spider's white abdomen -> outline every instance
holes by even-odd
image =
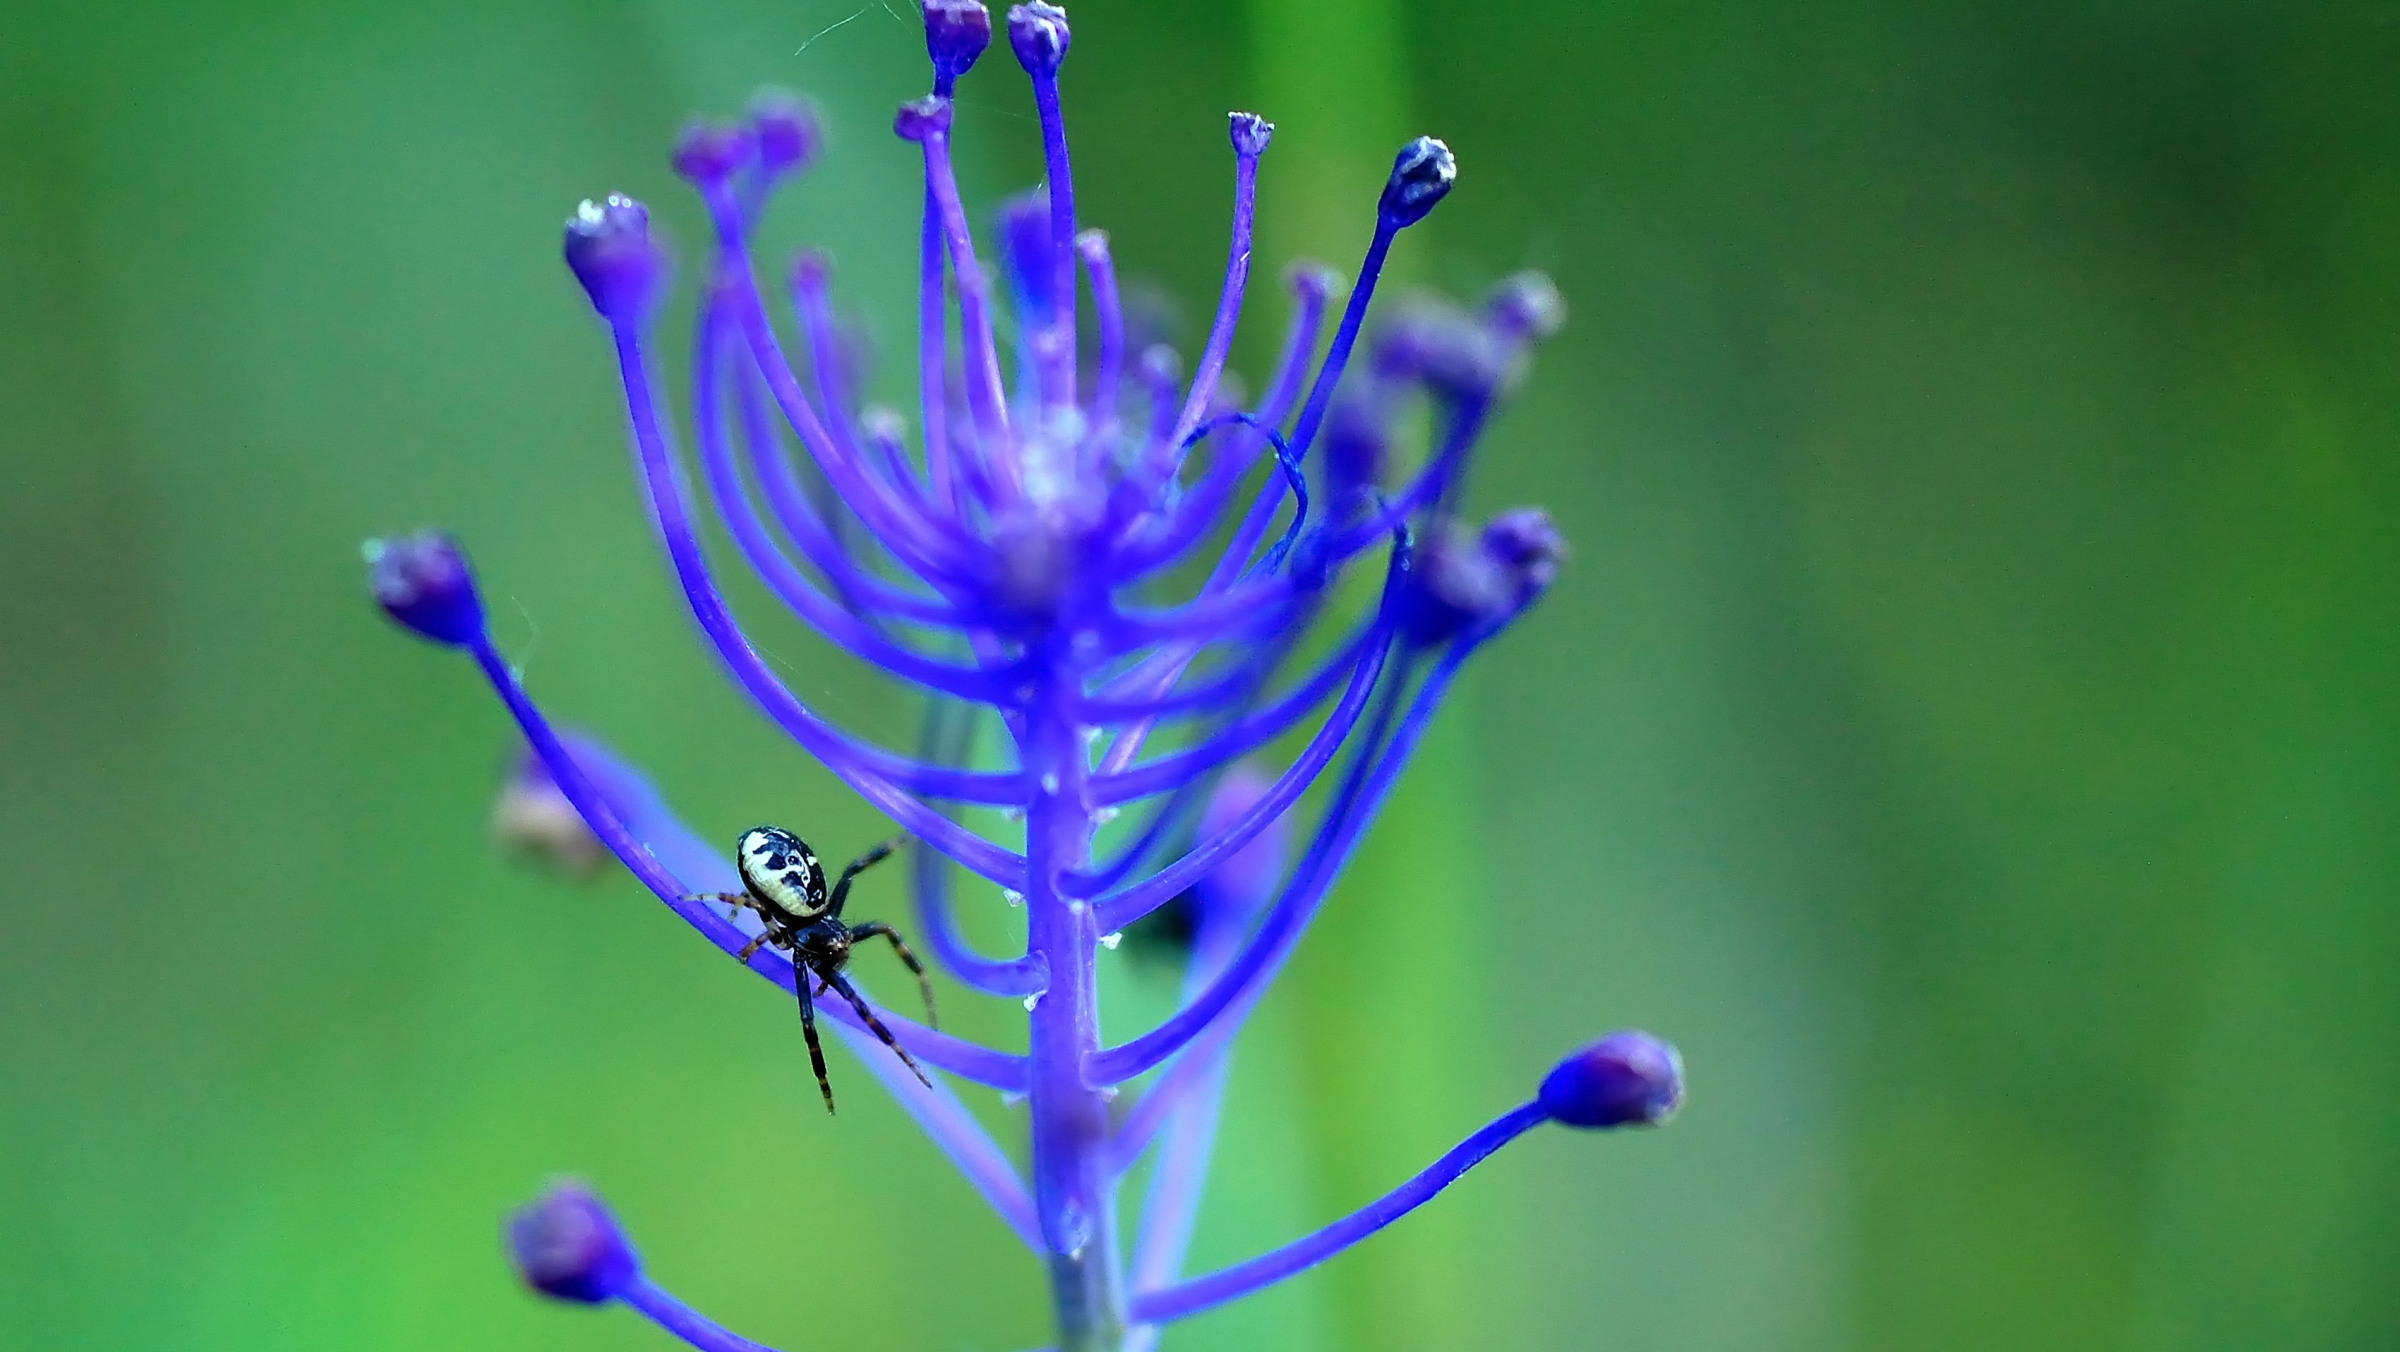
[[[820,863],[805,842],[792,833],[779,827],[761,826],[744,832],[737,843],[737,864],[746,887],[758,899],[795,918],[808,920],[824,913],[828,906],[827,888]]]

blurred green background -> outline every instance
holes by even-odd
[[[2400,634],[2400,97],[2400,10],[2389,4],[1249,1],[1248,7],[1082,0],[1067,83],[1084,214],[1197,323],[1223,263],[1227,107],[1273,116],[1259,306],[1236,363],[1259,375],[1282,305],[1265,283],[1295,250],[1352,266],[1392,147],[1429,130],[1458,150],[1460,189],[1401,252],[1401,281],[1469,292],[1525,264],[1555,272],[1574,315],[1486,446],[1476,498],[1548,503],[1578,548],[1561,586],[1474,672],[1406,793],[1244,1046],[1197,1267],[1240,1258],[1367,1200],[1528,1088],[1554,1056],[1607,1027],[1648,1026],[1684,1048],[1693,1097],[1671,1130],[1628,1138],[1539,1132],[1402,1226],[1283,1290],[1172,1331],[1169,1349],[2381,1349],[2400,1346]],[[749,714],[693,642],[638,512],[605,347],[556,258],[557,223],[579,197],[624,187],[692,242],[700,223],[662,165],[676,123],[778,81],[821,101],[834,147],[773,232],[833,248],[845,300],[905,360],[913,162],[883,128],[924,75],[904,0],[359,5],[12,0],[0,34],[0,1346],[31,1348],[662,1348],[647,1324],[526,1298],[497,1254],[498,1216],[558,1172],[602,1186],[665,1281],[744,1332],[786,1348],[1011,1349],[1047,1337],[1035,1266],[845,1056],[843,1115],[816,1113],[790,1014],[619,878],[579,888],[493,855],[483,819],[510,733],[465,663],[391,632],[360,596],[360,537],[440,521],[474,549],[505,647],[555,714],[610,736],[712,835],[771,818],[863,843],[879,822]],[[1022,78],[1002,54],[968,82],[958,140],[981,204],[1037,176]],[[909,707],[792,632],[767,639],[807,695],[865,729],[901,735]],[[1165,981],[1134,970],[1112,989],[1127,1028],[1157,1009]],[[1009,1007],[952,994],[961,1025],[1006,1037]]]

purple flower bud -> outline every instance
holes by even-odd
[[[794,292],[822,294],[828,290],[833,269],[833,260],[829,252],[821,248],[804,247],[794,251],[789,268],[789,283]]]
[[[1455,182],[1456,162],[1449,148],[1441,140],[1420,136],[1400,150],[1380,200],[1379,213],[1395,227],[1407,227],[1424,218],[1449,191]]]
[[[1329,485],[1337,495],[1381,484],[1388,459],[1390,437],[1381,400],[1371,392],[1346,388],[1335,398],[1321,436]]]
[[[1321,301],[1329,300],[1344,292],[1347,280],[1340,271],[1320,262],[1309,260],[1297,260],[1286,268],[1286,283],[1296,295]]]
[[[613,323],[632,324],[644,319],[660,293],[667,273],[667,258],[650,234],[646,207],[623,194],[610,194],[602,202],[585,201],[565,224],[564,260],[584,287],[597,313]]]
[[[1403,621],[1408,638],[1421,645],[1438,644],[1467,633],[1484,632],[1514,617],[1537,599],[1553,579],[1565,546],[1546,515],[1537,509],[1519,509],[1496,518],[1481,534],[1468,534],[1451,523],[1439,524],[1417,551],[1404,601]]]
[[[913,142],[923,142],[933,137],[946,135],[951,125],[952,107],[949,98],[929,95],[902,104],[895,117],[894,130],[901,139]]]
[[[970,70],[988,46],[991,36],[991,21],[988,9],[978,0],[922,0],[928,53],[938,82],[952,82]]]
[[[579,1182],[566,1182],[555,1185],[534,1202],[512,1214],[505,1233],[512,1260],[528,1287],[556,1299],[593,1304],[603,1303],[621,1294],[639,1274],[638,1260],[603,1203]]]
[[[1377,336],[1373,356],[1376,373],[1388,379],[1414,379],[1454,399],[1487,400],[1497,391],[1508,372],[1507,354],[1500,350],[1484,326],[1448,305],[1419,304],[1397,315]]]
[[[679,176],[701,188],[721,182],[752,162],[757,153],[757,144],[747,127],[724,126],[697,122],[685,127],[671,155],[671,167]]]
[[[1487,522],[1481,538],[1486,553],[1515,575],[1522,604],[1528,603],[1554,582],[1560,562],[1567,556],[1567,546],[1550,515],[1539,507],[1520,507],[1498,513]]]
[[[1275,125],[1255,113],[1235,111],[1229,114],[1229,132],[1232,145],[1238,155],[1247,158],[1254,158],[1262,155],[1268,144]]]
[[[1515,610],[1515,597],[1506,575],[1475,538],[1462,533],[1449,523],[1439,523],[1416,551],[1404,599],[1403,621],[1408,638],[1414,643],[1428,646],[1445,642],[1471,630],[1483,629],[1502,622]]]
[[[371,539],[363,545],[362,554],[368,567],[368,584],[376,601],[392,619],[423,637],[446,646],[463,646],[481,637],[485,619],[469,565],[453,539],[445,533],[428,531],[403,537]]]
[[[1495,286],[1485,300],[1485,312],[1492,328],[1505,339],[1517,342],[1550,337],[1563,325],[1566,315],[1565,302],[1550,277],[1540,271],[1528,270],[1510,276]]]
[[[1012,49],[1023,68],[1037,79],[1055,75],[1067,52],[1071,39],[1065,10],[1042,0],[1012,7],[1008,16],[1008,30]]]
[[[1456,178],[1450,150],[1422,137],[1397,154],[1355,282],[1313,265],[1294,271],[1286,337],[1255,402],[1224,369],[1253,272],[1258,165],[1275,128],[1256,113],[1231,112],[1232,241],[1215,317],[1184,379],[1159,293],[1121,284],[1104,235],[1078,230],[1059,78],[1072,38],[1065,10],[1041,0],[1007,9],[1008,41],[1031,80],[1047,189],[1003,213],[997,255],[1015,313],[994,313],[993,250],[972,229],[950,152],[955,84],[991,45],[996,16],[977,0],[921,0],[932,92],[897,109],[895,133],[922,146],[916,445],[898,416],[861,404],[871,353],[831,300],[823,254],[799,256],[791,294],[806,363],[792,370],[770,331],[752,233],[777,181],[822,154],[817,117],[791,95],[761,94],[738,124],[687,131],[672,161],[702,192],[713,242],[686,398],[662,400],[643,333],[670,270],[641,203],[619,196],[584,205],[566,227],[565,258],[612,332],[642,491],[694,620],[735,681],[780,729],[915,840],[919,942],[973,990],[1023,1001],[1032,1029],[1022,1055],[874,1014],[789,926],[729,922],[716,908],[744,879],[722,850],[681,825],[646,781],[591,740],[553,726],[490,642],[469,567],[448,538],[423,534],[369,545],[371,589],[398,624],[468,653],[543,760],[517,765],[493,810],[497,837],[575,868],[623,869],[752,973],[791,983],[803,1005],[886,1043],[875,1065],[1016,1234],[1049,1262],[1062,1329],[1145,1327],[1203,1311],[1312,1267],[1425,1202],[1498,1147],[1551,1118],[1589,1127],[1662,1119],[1680,1092],[1671,1050],[1624,1034],[1566,1062],[1541,1087],[1367,1208],[1252,1261],[1179,1282],[1232,1043],[1394,788],[1468,657],[1552,583],[1564,550],[1547,516],[1518,510],[1479,526],[1454,520],[1487,406],[1559,309],[1540,278],[1511,278],[1478,312],[1424,312],[1377,331],[1371,301],[1397,232],[1428,215]],[[774,670],[726,602],[710,545],[720,526],[763,585],[830,645],[935,697],[914,755],[848,730]],[[506,1241],[527,1284],[562,1301],[626,1303],[696,1348],[752,1348],[652,1282],[600,1201],[566,1184],[509,1219]],[[1183,998],[1173,1014],[1130,1041],[1092,1048],[1100,948],[1181,926]],[[949,912],[954,864],[1026,908],[1022,956],[979,954]],[[934,1066],[1028,1102],[1032,1187],[981,1122],[930,1080]],[[1365,572],[1386,600],[1336,644],[1319,641],[1331,586]],[[1152,1187],[1138,1238],[1121,1243],[1112,1181],[1145,1155]],[[1400,485],[1396,430],[1421,401],[1433,404],[1429,448]],[[1097,352],[1082,351],[1073,236],[1092,286]],[[1016,764],[978,768],[989,719],[1012,730]],[[1304,863],[1285,878],[1285,813],[1311,816]],[[688,407],[696,494],[665,412]],[[1093,1281],[1090,1254],[1131,1257],[1126,1281]],[[828,1108],[833,1100],[813,1026],[800,1031]],[[1260,775],[1238,763],[1277,744],[1293,759]],[[799,429],[809,465],[788,465],[779,420]]]
[[[748,112],[748,125],[761,169],[771,177],[809,167],[824,144],[821,124],[812,105],[799,96],[780,89],[763,89],[753,96]]]
[[[1537,1096],[1538,1106],[1554,1120],[1569,1126],[1592,1129],[1633,1125],[1653,1126],[1665,1123],[1680,1107],[1684,1091],[1681,1055],[1669,1044],[1643,1031],[1619,1031],[1605,1037],[1561,1061],[1542,1081]]]

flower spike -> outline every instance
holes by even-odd
[[[368,544],[369,591],[393,622],[470,657],[517,724],[526,748],[494,811],[498,838],[584,870],[618,863],[711,946],[773,984],[830,1108],[819,1024],[830,1024],[1045,1271],[1061,1352],[1151,1352],[1159,1326],[1308,1269],[1419,1205],[1505,1142],[1547,1120],[1588,1129],[1663,1123],[1683,1094],[1676,1053],[1647,1034],[1615,1033],[1557,1064],[1537,1091],[1370,1207],[1271,1253],[1194,1280],[1183,1274],[1235,1038],[1302,941],[1469,660],[1553,586],[1566,548],[1547,514],[1520,507],[1474,525],[1460,516],[1475,443],[1564,307],[1539,273],[1507,278],[1474,310],[1418,304],[1370,329],[1375,290],[1395,240],[1449,194],[1457,165],[1443,142],[1420,136],[1394,157],[1352,285],[1317,264],[1285,274],[1293,302],[1279,355],[1253,401],[1227,366],[1247,300],[1267,119],[1229,113],[1232,183],[1225,267],[1207,336],[1181,357],[1121,297],[1108,235],[1079,222],[1059,76],[1074,36],[1058,4],[1025,0],[1004,18],[1040,127],[1044,177],[978,239],[952,161],[956,85],[991,45],[995,18],[978,0],[920,0],[932,89],[897,109],[892,127],[922,158],[915,391],[909,415],[864,404],[866,354],[823,253],[800,252],[771,304],[753,248],[769,196],[823,153],[817,114],[796,96],[763,92],[737,122],[693,125],[670,155],[711,226],[685,394],[661,395],[648,328],[670,271],[643,204],[618,194],[583,204],[567,222],[562,250],[614,347],[637,482],[683,598],[708,647],[768,722],[901,828],[831,880],[799,833],[764,824],[727,843],[689,829],[642,776],[589,736],[555,729],[490,639],[471,570],[455,542],[432,532]],[[558,1188],[510,1222],[510,1252],[532,1288],[565,1301],[627,1305],[702,1352],[761,1352],[657,1286],[597,1198]],[[800,695],[821,678],[781,668],[753,643],[752,604],[785,610],[841,657],[868,664],[928,701],[916,747],[889,748],[831,722]],[[1097,989],[1107,955],[1135,925],[1138,949],[1181,926],[1181,1001],[1149,1032],[1105,1038]],[[931,1028],[934,988],[911,942],[970,992],[1023,1002],[1026,1052],[1003,1052]],[[925,1025],[871,1003],[857,974],[884,945],[922,985]],[[942,1075],[999,1090],[1030,1140],[1023,1173]],[[971,906],[1022,908],[1022,943],[990,952],[967,941]],[[1123,1225],[1121,1189],[1136,1156],[1155,1163],[1137,1223]],[[901,873],[914,885],[910,940],[880,916]],[[1372,609],[1342,620],[1354,568],[1383,573]],[[1088,281],[1098,350],[1084,363],[1076,314]],[[861,874],[906,846],[907,869]]]

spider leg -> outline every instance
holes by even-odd
[[[737,962],[747,966],[759,949],[770,941],[770,933],[762,933],[751,938],[747,944],[736,954]]]
[[[793,959],[794,981],[807,1048],[815,1075],[829,1115],[835,1111],[833,1094],[830,1085],[809,989],[809,971],[796,954]]]
[[[719,892],[694,894],[687,896],[686,900],[729,905],[727,919],[732,920],[744,909],[756,905],[746,893],[727,893]]]
[[[879,936],[888,940],[899,959],[917,978],[928,1016],[927,1023],[929,1027],[938,1027],[932,984],[925,968],[892,927],[884,922],[874,921],[850,927],[850,935],[853,941]]]
[[[931,1081],[917,1064],[899,1044],[857,991],[839,973],[826,973],[826,978],[833,990],[845,998],[857,1012],[873,1034],[897,1055],[925,1087],[932,1088]]]
[[[910,839],[905,833],[879,843],[846,866],[831,891],[828,914],[838,919],[841,914],[854,879],[860,873],[887,858]]]

